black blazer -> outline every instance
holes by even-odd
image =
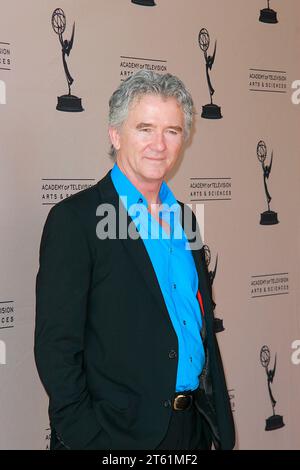
[[[116,224],[118,229],[119,211],[123,210],[109,173],[91,188],[80,192],[57,204],[50,210],[43,232],[40,249],[40,265],[37,277],[36,297],[35,359],[41,380],[49,396],[49,414],[52,433],[51,448],[90,449],[155,449],[166,433],[171,415],[171,402],[176,386],[178,340],[167,310],[151,261],[141,239],[99,239],[96,234],[96,227],[101,218],[95,214],[100,203],[109,203],[116,209]],[[201,391],[196,401],[199,410],[205,418],[208,433],[218,448],[231,449],[234,445],[234,425],[220,355],[212,325],[213,312],[203,248],[193,251],[205,313],[205,344],[207,357],[206,366],[201,376]],[[126,212],[127,223],[132,221]],[[196,221],[193,214],[194,229]]]

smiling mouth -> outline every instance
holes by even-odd
[[[162,158],[144,157],[147,159],[153,161],[161,162],[165,160],[164,157],[162,160]]]

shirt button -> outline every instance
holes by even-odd
[[[171,254],[172,252],[173,254],[173,248],[171,246],[169,250]]]
[[[173,289],[176,289],[176,284],[174,282],[173,287]]]
[[[186,325],[186,321],[184,320],[183,319],[183,324]]]
[[[141,199],[140,197],[138,200],[138,203],[142,203],[143,201],[142,197]]]
[[[177,354],[175,350],[171,350],[169,353],[169,355],[168,355],[170,359],[176,358],[177,356]]]
[[[190,362],[192,362],[192,357],[190,357]]]

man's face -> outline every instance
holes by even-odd
[[[184,117],[182,109],[175,98],[166,98],[156,95],[145,95],[140,98],[138,98],[132,103],[126,120],[120,129],[110,128],[109,132],[113,144],[117,152],[117,163],[133,183],[160,182],[174,165],[181,151],[184,139],[183,133],[184,127]]]

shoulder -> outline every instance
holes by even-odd
[[[193,210],[191,204],[186,204],[179,200],[177,200],[178,203],[181,209],[181,212],[182,224],[184,228],[189,228],[195,231],[198,227],[198,224],[197,219]]]
[[[52,208],[50,212],[61,213],[75,212],[79,212],[83,211],[92,206],[92,207],[96,206],[99,201],[99,193],[97,187],[97,183],[88,188],[78,192],[59,202],[54,206]]]
[[[181,224],[183,228],[192,250],[198,250],[203,247],[203,243],[197,218],[191,206],[193,205],[184,203],[182,201],[176,200],[180,206],[181,210]]]
[[[85,233],[86,234],[92,230],[96,223],[96,212],[97,208],[100,203],[100,194],[98,190],[98,183],[86,189],[74,194],[54,205],[50,210],[46,219],[43,232],[44,232],[44,237],[54,233],[62,235],[70,233],[74,238],[74,234]]]
[[[110,188],[112,184],[109,171],[104,177],[95,184],[88,188],[78,192],[61,201],[51,208],[49,215],[50,218],[69,217],[73,216],[80,219],[86,223],[90,220],[94,220],[97,208],[103,199],[103,189],[105,189],[104,194],[107,192],[106,187]]]
[[[100,181],[88,188],[78,192],[71,196],[61,201],[52,207],[47,217],[44,228],[44,233],[52,233],[56,232],[65,233],[80,233],[87,235],[93,239],[96,232],[95,228],[97,224],[97,209],[102,202],[110,202],[113,192],[113,186],[109,171]]]

